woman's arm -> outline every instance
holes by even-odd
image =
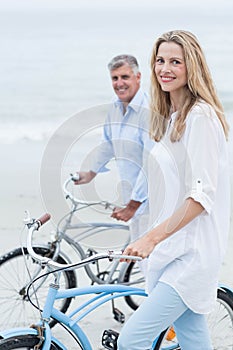
[[[157,226],[142,237],[136,241],[128,245],[124,250],[123,254],[128,255],[139,256],[143,258],[148,257],[155,247],[158,244],[185,226],[204,211],[203,207],[200,203],[195,201],[191,198],[188,198],[180,208],[169,218],[162,223]]]

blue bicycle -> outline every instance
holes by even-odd
[[[50,270],[46,274],[53,274],[54,278],[54,282],[50,284],[43,310],[40,310],[41,316],[37,323],[28,328],[21,328],[5,330],[0,332],[0,350],[22,349],[33,350],[31,349],[54,350],[71,350],[71,347],[66,347],[63,342],[53,335],[49,322],[53,318],[69,332],[75,342],[75,349],[90,350],[94,350],[88,337],[84,332],[80,324],[84,318],[104,304],[114,299],[131,295],[135,295],[146,296],[146,292],[142,289],[126,285],[117,284],[92,286],[79,288],[59,289],[59,278],[61,273],[64,269],[67,271],[84,266],[93,262],[103,259],[119,259],[123,257],[128,259],[137,260],[137,257],[129,257],[124,256],[120,253],[110,252],[93,255],[75,264],[60,264],[47,257],[36,254],[32,247],[32,241],[33,233],[39,230],[40,226],[50,219],[48,214],[39,219],[27,224],[29,231],[27,241],[27,248],[30,255],[43,266],[49,266]],[[210,328],[214,349],[233,349],[233,301],[231,293],[225,286],[219,290],[216,310],[211,315]],[[171,327],[160,334],[154,341],[153,350],[163,349],[164,350],[176,350],[180,349],[176,336]],[[77,297],[81,298],[85,295],[85,300],[77,307],[73,311],[66,315],[54,306],[55,301],[59,299]],[[106,329],[103,333],[102,338],[102,346],[107,349],[112,350],[117,349],[117,341],[118,333],[110,329]],[[33,287],[34,280],[28,288],[28,297],[30,300],[30,294],[29,290]],[[45,278],[45,273],[36,279]],[[33,304],[37,309],[38,305]]]

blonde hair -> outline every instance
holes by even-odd
[[[165,33],[156,40],[153,48],[151,60],[151,110],[150,133],[152,138],[156,141],[160,141],[165,132],[168,120],[170,118],[171,104],[169,92],[164,92],[161,88],[154,71],[157,53],[160,45],[165,42],[173,42],[181,46],[184,56],[187,72],[187,85],[186,94],[182,108],[178,113],[171,135],[171,141],[174,142],[179,140],[184,132],[186,123],[186,117],[188,113],[195,104],[202,99],[207,103],[213,107],[223,127],[226,138],[227,138],[229,127],[225,118],[223,108],[216,92],[204,54],[195,36],[191,32],[180,30],[176,30]]]

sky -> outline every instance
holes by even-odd
[[[229,7],[229,9],[233,9],[233,2],[230,0],[195,0],[192,2],[188,0],[175,0],[177,1],[169,0],[165,1],[149,0],[0,0],[0,10],[3,9],[33,9],[31,8],[40,9],[46,9],[50,8],[63,9],[70,7],[77,8],[85,7],[83,8],[91,8],[100,6],[103,7],[108,7],[112,8],[117,7],[131,7],[129,6],[138,7],[142,7],[142,8],[147,6],[154,7],[168,11],[176,9],[178,7],[190,7],[190,9],[195,10],[201,11],[201,8],[208,8],[209,6],[210,13],[217,9],[221,12],[221,8]],[[164,14],[166,15],[166,11]]]

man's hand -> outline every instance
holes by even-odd
[[[130,200],[130,201],[125,208],[115,208],[111,216],[112,217],[118,220],[121,220],[126,222],[132,218],[137,210],[141,204],[141,202],[132,200]]]
[[[91,182],[92,180],[96,175],[96,173],[92,171],[87,171],[89,172],[77,172],[79,176],[79,179],[74,181],[74,184],[77,185],[85,184]]]

